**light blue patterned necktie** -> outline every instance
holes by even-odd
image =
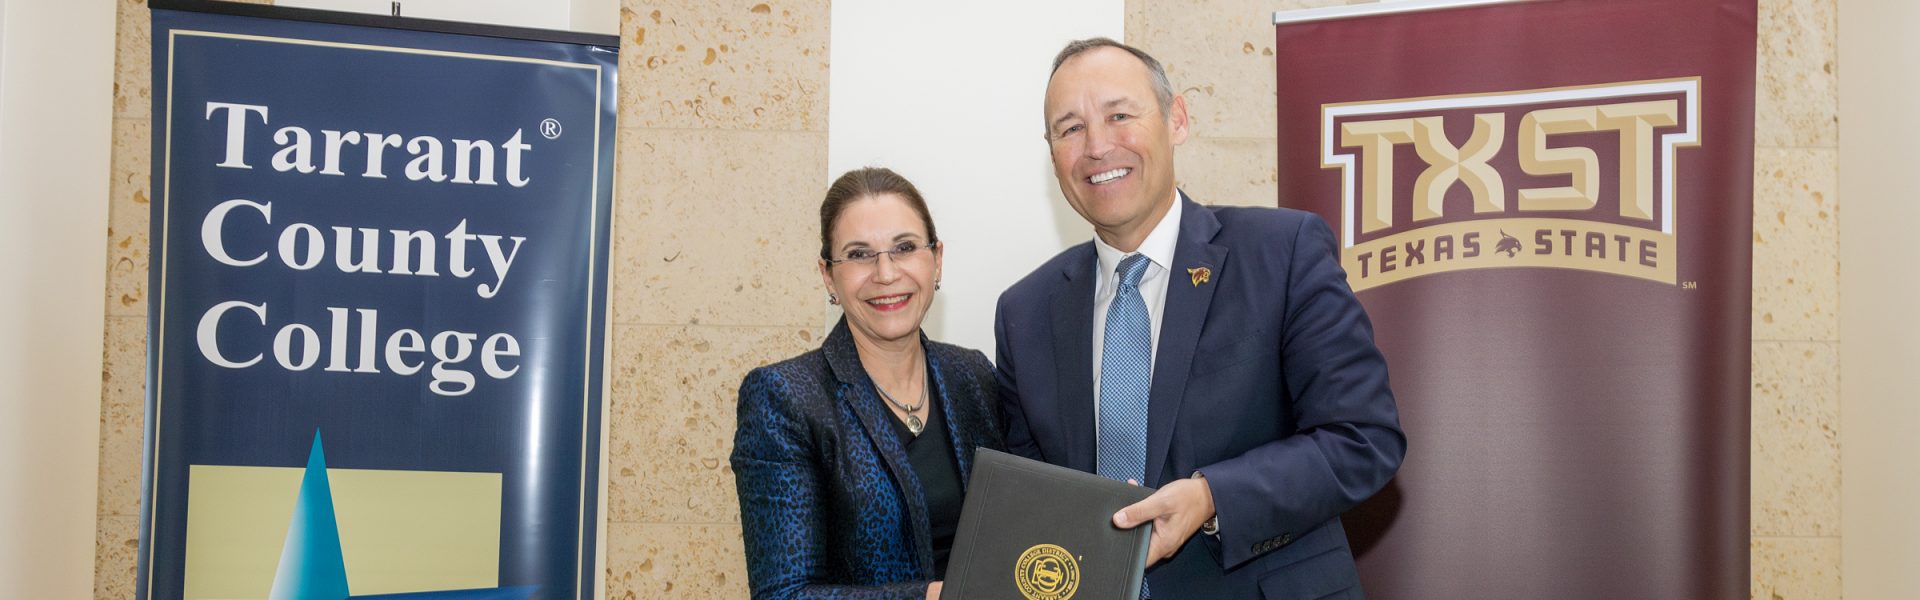
[[[1123,259],[1118,267],[1119,284],[1105,318],[1101,368],[1099,418],[1098,475],[1121,481],[1133,479],[1145,484],[1144,462],[1145,458],[1151,364],[1151,327],[1147,310],[1137,286],[1150,263],[1144,254],[1135,254]]]
[[[1117,480],[1137,479],[1144,487],[1146,480],[1144,474],[1151,366],[1151,323],[1138,285],[1150,263],[1144,254],[1135,254],[1123,259],[1117,269],[1120,284],[1106,314],[1101,365],[1099,416],[1098,475]],[[1150,597],[1146,582],[1142,581],[1142,599]]]

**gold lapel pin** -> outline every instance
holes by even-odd
[[[1194,267],[1187,270],[1191,278],[1192,285],[1196,287],[1201,284],[1209,282],[1211,273],[1210,269],[1206,267]]]

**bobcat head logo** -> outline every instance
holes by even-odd
[[[1496,245],[1495,252],[1503,252],[1510,258],[1515,257],[1521,249],[1520,241],[1517,239],[1501,230],[1501,238]]]

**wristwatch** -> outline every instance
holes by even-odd
[[[1200,533],[1210,536],[1218,537],[1219,532],[1218,523],[1218,516],[1217,513],[1208,518],[1199,528]],[[1189,478],[1196,479],[1205,479],[1205,477],[1200,471],[1195,470]]]

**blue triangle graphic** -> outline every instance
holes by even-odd
[[[292,517],[271,589],[269,600],[343,600],[350,596],[320,432],[316,430],[308,461],[298,493]]]

